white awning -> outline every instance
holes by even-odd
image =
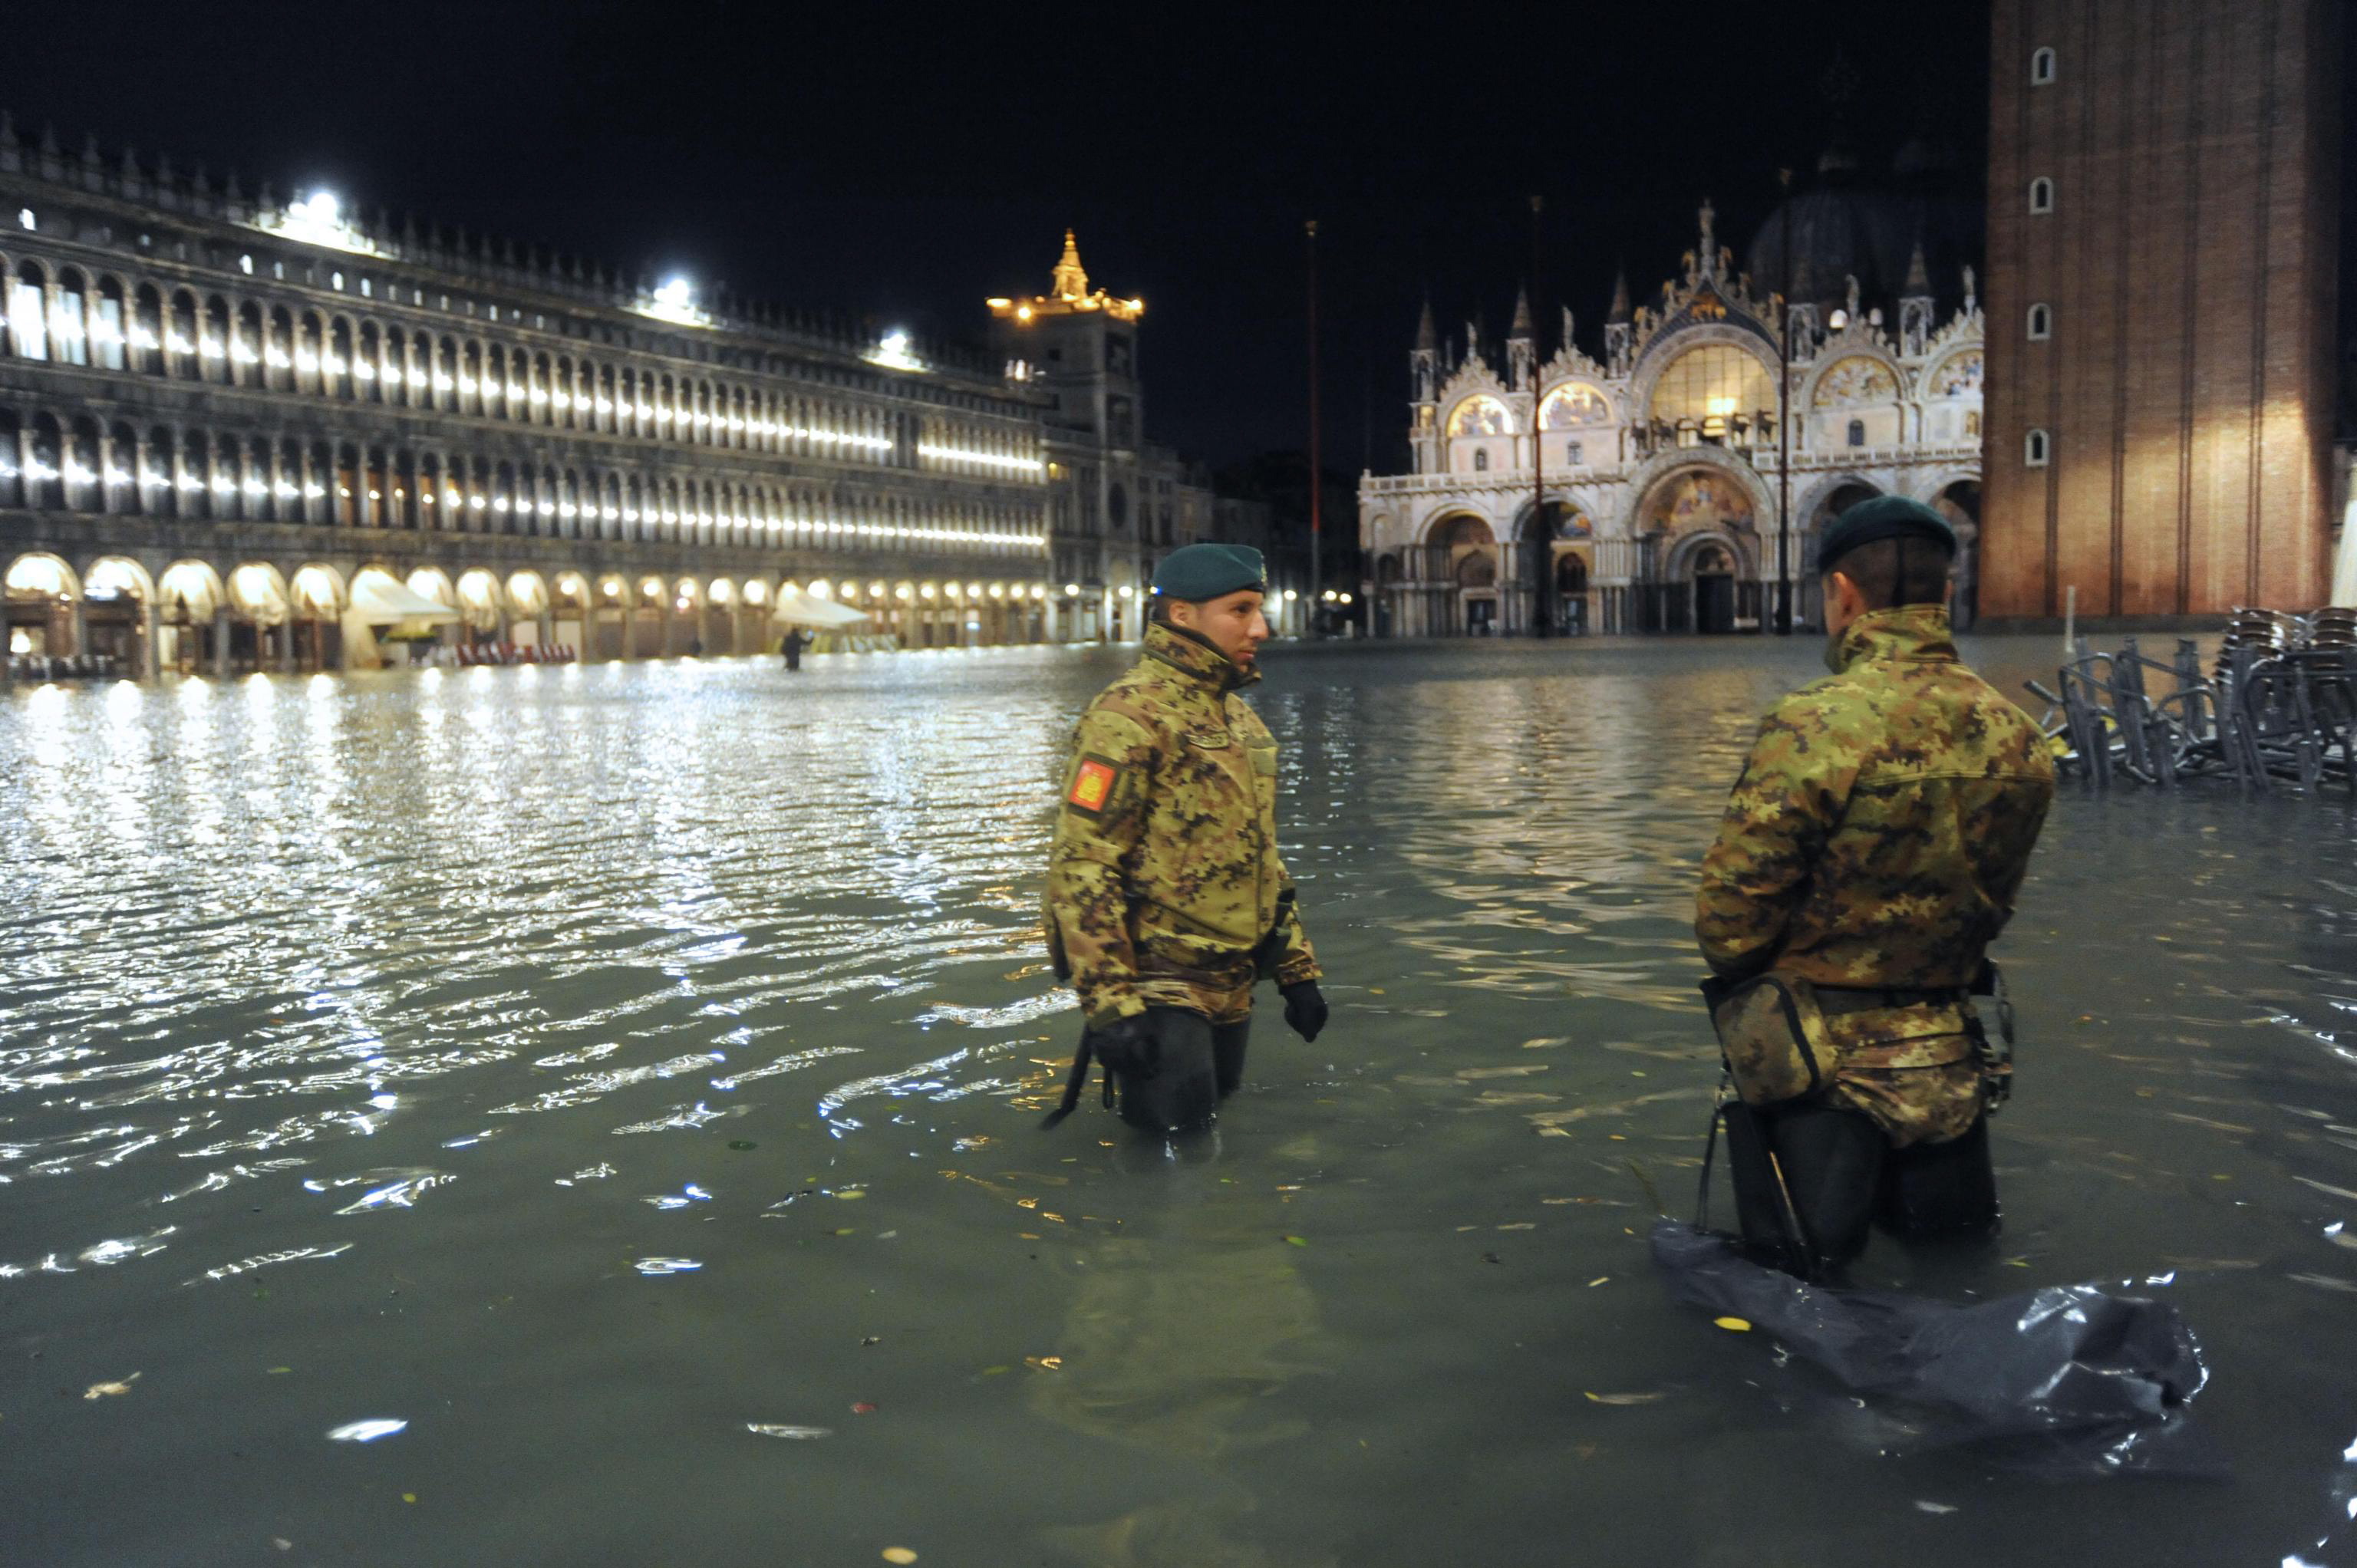
[[[866,620],[866,613],[834,601],[809,595],[797,594],[781,596],[772,612],[771,620],[777,624],[800,626],[821,629],[837,629]]]
[[[371,624],[404,621],[453,622],[459,618],[458,611],[414,592],[387,575],[372,573],[359,577],[353,585],[351,616]]]

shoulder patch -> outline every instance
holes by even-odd
[[[1101,815],[1110,800],[1120,775],[1120,768],[1108,760],[1092,756],[1084,756],[1079,764],[1066,802],[1068,806],[1092,815]]]

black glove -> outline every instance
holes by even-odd
[[[1303,981],[1278,987],[1285,1004],[1284,1021],[1307,1042],[1314,1042],[1327,1023],[1329,1010],[1316,981]]]
[[[1158,1059],[1158,1035],[1142,1015],[1118,1018],[1105,1029],[1084,1027],[1083,1036],[1059,1106],[1043,1117],[1042,1128],[1054,1128],[1069,1116],[1081,1101],[1092,1064],[1103,1067],[1106,1106],[1114,1105],[1115,1075],[1134,1079],[1151,1077]]]
[[[1150,1078],[1158,1064],[1158,1036],[1144,1015],[1122,1016],[1105,1027],[1090,1030],[1090,1045],[1097,1060],[1114,1072],[1130,1078]]]

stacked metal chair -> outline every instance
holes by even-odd
[[[2064,770],[2102,789],[2115,777],[2170,789],[2181,779],[2223,774],[2251,795],[2287,785],[2312,793],[2335,781],[2357,797],[2357,610],[2329,608],[2303,617],[2255,607],[2235,609],[2214,669],[2205,676],[2194,642],[2182,639],[2168,662],[2144,655],[2131,639],[2115,654],[2095,651],[2079,639],[2053,692],[2033,682],[2029,688],[2049,703],[2044,725]]]

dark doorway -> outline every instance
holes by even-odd
[[[1695,557],[1694,582],[1694,628],[1698,633],[1717,635],[1733,631],[1737,615],[1735,566],[1726,551],[1716,546],[1705,547]]]
[[[1974,480],[1959,480],[1943,489],[1932,505],[1956,530],[1959,544],[1953,573],[1952,620],[1957,630],[1970,629],[1976,618],[1978,579],[1978,518],[1981,503],[1980,484]]]
[[[1587,596],[1588,590],[1589,576],[1586,562],[1577,554],[1566,554],[1555,565],[1555,595],[1560,618],[1559,628],[1564,636],[1585,636],[1589,630]]]

